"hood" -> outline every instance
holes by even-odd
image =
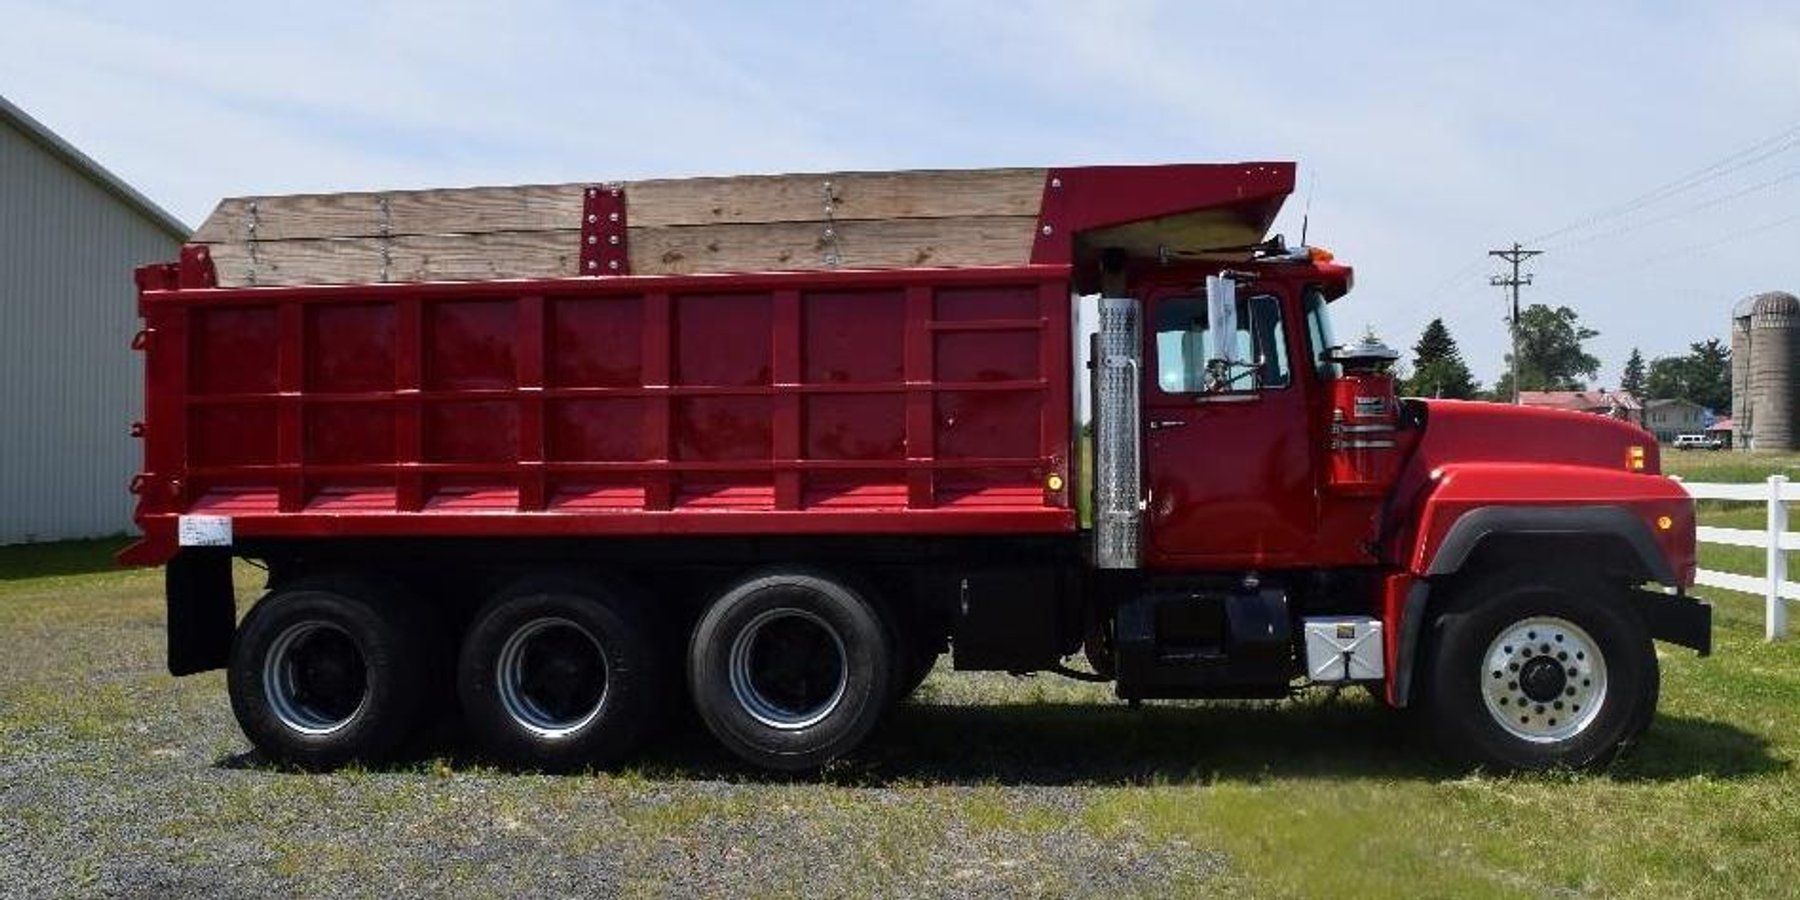
[[[1643,447],[1646,474],[1660,473],[1660,460],[1655,437],[1634,423],[1589,413],[1473,401],[1435,400],[1407,400],[1408,405],[1423,409],[1424,431],[1416,455],[1430,468],[1445,462],[1537,462],[1595,466],[1614,471],[1624,471],[1628,447]]]
[[[1445,464],[1481,462],[1543,463],[1597,468],[1616,473],[1626,471],[1629,448],[1643,447],[1645,475],[1660,473],[1659,450],[1654,436],[1635,424],[1594,414],[1475,401],[1408,399],[1404,401],[1408,418],[1419,428],[1393,494],[1403,509],[1429,485],[1432,472]]]

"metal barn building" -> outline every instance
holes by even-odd
[[[0,544],[110,535],[130,530],[132,501],[126,486],[140,463],[138,442],[128,434],[130,423],[141,418],[141,357],[128,347],[138,327],[132,273],[134,266],[173,259],[191,230],[13,105],[0,97]]]

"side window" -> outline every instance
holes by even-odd
[[[1233,336],[1239,363],[1227,371],[1208,371],[1208,363],[1213,357],[1213,337],[1208,324],[1207,303],[1205,297],[1183,297],[1164,299],[1157,305],[1155,343],[1157,383],[1161,392],[1174,394],[1193,393],[1240,392],[1287,387],[1291,380],[1287,338],[1279,299],[1269,294],[1238,299],[1237,328]]]
[[[1326,360],[1325,353],[1333,347],[1335,343],[1327,308],[1328,302],[1322,291],[1317,288],[1309,288],[1305,295],[1304,304],[1309,342],[1308,347],[1318,374],[1322,380],[1329,380],[1341,374],[1339,365]]]

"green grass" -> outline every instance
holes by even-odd
[[[1800,453],[1713,451],[1678,451],[1664,447],[1661,456],[1663,473],[1693,481],[1734,483],[1759,482],[1774,474],[1784,474],[1791,480],[1800,480]]]
[[[121,536],[101,539],[38,544],[0,546],[0,582],[29,579],[39,579],[50,576],[99,572],[117,569],[113,556],[131,542],[130,538]]]
[[[1675,451],[1664,449],[1663,467],[1666,474],[1697,482],[1730,483],[1753,483],[1765,481],[1771,474],[1783,474],[1793,481],[1800,481],[1800,453]],[[1700,524],[1761,531],[1766,527],[1767,508],[1763,502],[1701,500],[1696,502]],[[1765,552],[1762,548],[1702,545],[1701,566],[1709,569],[1760,576],[1765,573]],[[1790,581],[1800,574],[1800,550],[1786,554]],[[1788,506],[1789,531],[1800,531],[1800,513],[1791,502]],[[1753,602],[1747,595],[1735,595],[1746,603]]]
[[[603,893],[661,894],[704,877],[713,892],[755,895],[964,893],[1285,896],[1793,896],[1800,892],[1800,638],[1764,643],[1759,598],[1702,590],[1716,608],[1716,652],[1710,659],[1663,647],[1660,718],[1633,753],[1603,773],[1506,776],[1461,773],[1441,766],[1390,713],[1358,695],[1315,691],[1283,703],[1169,703],[1128,710],[1099,685],[939,670],[864,750],[815,779],[765,778],[739,768],[690,727],[621,772],[554,777],[500,770],[455,754],[392,768],[309,775],[260,767],[233,727],[218,674],[175,680],[161,673],[159,574],[101,568],[116,542],[0,549],[0,771],[18,773],[0,787],[0,839],[12,826],[62,837],[27,852],[57,855],[57,893],[102,893],[131,878],[119,859],[149,853],[191,872],[232,871],[231,893],[417,892],[424,885],[445,893],[592,893],[550,876],[583,860],[613,860],[625,874]],[[1761,551],[1703,547],[1704,567],[1757,572]],[[1706,523],[1754,528],[1759,510],[1706,509]],[[82,799],[59,804],[40,797],[73,790]],[[239,572],[247,601],[255,572]],[[1706,458],[1709,480],[1726,469]]]

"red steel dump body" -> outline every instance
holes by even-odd
[[[991,271],[666,279],[649,290],[628,281],[243,292],[238,301],[156,306],[150,317],[158,342],[150,427],[186,441],[153,442],[156,470],[179,472],[182,512],[231,516],[239,535],[576,533],[777,531],[1054,530],[1073,526],[1066,495],[1043,486],[1051,473],[1067,483],[1070,415],[1068,289],[1060,266]]]
[[[139,272],[147,371],[146,472],[134,483],[145,540],[124,556],[129,562],[160,563],[175,552],[180,515],[228,517],[234,538],[816,533],[1055,533],[1075,530],[1071,392],[1072,264],[1086,263],[1080,232],[1110,227],[1109,242],[1153,240],[1157,216],[1193,234],[1258,238],[1292,184],[1291,164],[1048,169],[1028,257],[1013,265],[694,275],[645,275],[315,286],[219,287],[204,245],[189,245],[181,262]]]

